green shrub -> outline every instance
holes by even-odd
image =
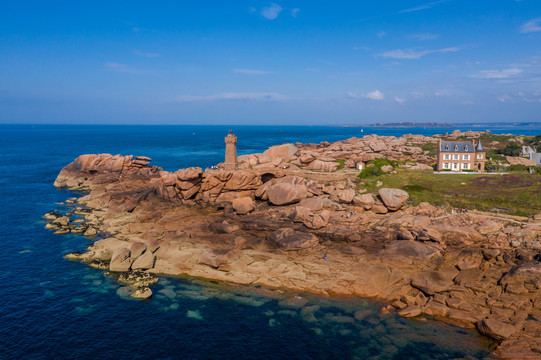
[[[365,178],[379,176],[385,173],[379,168],[381,167],[377,167],[373,166],[375,167],[367,167],[362,170],[358,176],[358,177],[362,179]]]
[[[507,167],[507,171],[512,172],[528,172],[529,170],[529,168],[528,167],[521,164],[515,164]]]
[[[521,146],[514,142],[512,143],[507,144],[507,146],[501,150],[500,151],[501,154],[509,156],[519,156],[521,152]]]
[[[340,170],[344,168],[346,160],[344,159],[338,159],[335,161],[339,164],[337,168],[336,169],[336,170]]]
[[[396,161],[390,160],[386,158],[379,158],[381,159],[377,159],[369,161],[367,164],[372,164],[376,167],[380,168],[383,166],[390,165],[394,167],[397,167],[398,163]]]

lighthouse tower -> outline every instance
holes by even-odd
[[[224,164],[225,170],[229,171],[236,170],[237,164],[237,152],[236,148],[237,138],[231,130],[229,134],[225,137],[225,142],[226,146],[225,151],[225,159]]]

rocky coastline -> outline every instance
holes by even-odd
[[[47,226],[60,234],[71,232],[100,237],[85,252],[68,254],[67,258],[79,260],[116,274],[121,282],[131,285],[133,298],[147,298],[153,294],[149,286],[159,280],[156,275],[187,275],[229,282],[303,291],[327,296],[340,295],[378,298],[390,304],[381,311],[396,311],[404,317],[429,316],[473,328],[498,342],[494,354],[504,359],[541,359],[541,218],[522,221],[479,213],[454,212],[425,203],[414,206],[408,202],[408,193],[399,189],[381,188],[374,195],[357,186],[357,163],[385,157],[404,161],[409,169],[427,169],[432,158],[421,149],[422,144],[438,142],[437,138],[411,134],[398,138],[371,135],[332,143],[310,144],[286,144],[272,147],[263,153],[239,156],[239,170],[227,171],[192,168],[169,172],[151,164],[148,157],[101,154],[82,155],[61,170],[54,186],[87,191],[88,195],[70,200],[79,219],[56,213],[46,214]]]

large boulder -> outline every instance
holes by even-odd
[[[310,170],[314,170],[321,171],[329,172],[333,171],[337,169],[339,165],[340,164],[334,161],[324,161],[317,159],[316,160],[312,161],[306,168]]]
[[[132,260],[130,256],[130,250],[126,248],[119,248],[114,251],[110,264],[110,268],[109,266],[110,271],[119,272],[128,271],[132,263]]]
[[[307,189],[305,185],[298,185],[290,183],[278,183],[270,187],[267,192],[269,202],[275,205],[285,205],[289,204],[296,203],[307,197]]]
[[[296,206],[294,213],[294,222],[301,222],[307,227],[311,229],[319,229],[325,227],[328,223],[330,217],[330,213],[328,210],[324,210],[319,214],[314,213],[307,208],[302,206]]]
[[[510,271],[505,274],[499,282],[504,286],[508,286],[512,284],[520,285],[528,283],[533,285],[540,281],[541,277],[541,263],[528,263],[513,267]]]
[[[498,340],[504,340],[506,339],[515,333],[516,329],[513,325],[508,324],[498,320],[494,318],[486,318],[476,323],[476,327],[480,333],[488,337]]]
[[[153,268],[155,263],[156,257],[152,252],[147,250],[147,251],[136,259],[131,266],[132,270],[145,270]]]
[[[378,192],[382,200],[385,205],[389,210],[394,211],[400,209],[409,198],[409,196],[407,192],[403,190],[399,189],[389,188],[381,188]]]
[[[264,152],[263,152],[262,156],[270,158],[270,162],[272,162],[278,158],[281,158],[283,162],[287,162],[294,156],[298,149],[295,145],[287,143],[289,144],[276,145],[271,147]]]
[[[273,233],[269,234],[266,238],[269,242],[269,243],[278,248],[289,251],[293,250],[297,250],[308,249],[313,247],[318,244],[318,238],[313,234],[304,232],[296,231],[290,228],[285,228],[277,230]]]
[[[353,189],[345,189],[347,190],[343,190],[338,193],[339,201],[342,203],[351,203],[355,195],[355,190]]]
[[[355,196],[353,199],[354,204],[361,206],[366,210],[370,210],[373,206],[375,201],[371,194],[363,194],[359,196]]]
[[[437,271],[427,271],[417,274],[412,277],[411,285],[427,294],[432,295],[441,292],[446,291],[454,285],[453,279],[455,278],[458,273],[458,269],[453,268]]]
[[[253,200],[249,197],[244,197],[240,198],[237,198],[232,200],[231,202],[233,209],[236,213],[240,215],[249,213],[255,209],[255,204]]]

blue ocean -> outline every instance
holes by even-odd
[[[152,287],[154,295],[150,301],[135,301],[123,297],[118,284],[102,271],[62,258],[66,253],[85,249],[93,240],[77,235],[56,235],[45,229],[42,215],[51,210],[68,211],[65,199],[83,194],[53,188],[53,183],[61,168],[81,154],[90,153],[135,154],[152,157],[154,164],[170,170],[191,166],[209,167],[223,160],[224,137],[231,129],[225,126],[130,126],[0,125],[0,229],[0,285],[0,358],[5,359],[364,359],[428,359],[485,358],[490,352],[490,342],[475,332],[428,319],[410,320],[379,312],[383,304],[364,299],[347,299],[323,298],[307,294],[277,294],[271,297],[262,289],[207,282],[201,279],[179,278],[163,278]],[[449,132],[454,129],[413,129],[314,127],[236,126],[232,128],[238,137],[238,154],[261,152],[271,145],[289,142],[311,142],[332,141],[374,133],[399,136],[405,133],[431,134]],[[283,300],[289,296],[300,296],[307,299],[313,316]],[[521,133],[524,129],[502,128],[494,132]],[[353,313],[360,310],[366,315],[360,320],[354,319]]]

